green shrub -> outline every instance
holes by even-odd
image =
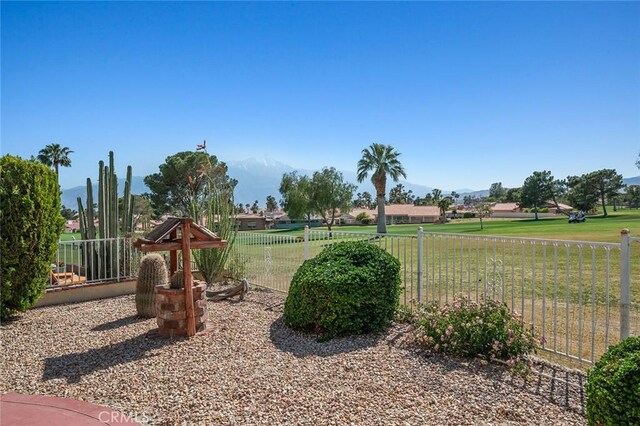
[[[369,225],[367,224],[371,223],[371,219],[366,212],[360,212],[355,218],[356,221],[364,225]]]
[[[2,288],[0,300],[0,319],[6,319],[18,311],[23,312],[35,303],[44,292],[48,284],[51,264],[55,259],[59,237],[64,227],[64,220],[61,215],[60,190],[55,173],[42,164],[7,155],[0,158],[0,263]]]
[[[393,319],[399,303],[400,285],[400,264],[398,260],[379,247],[365,242],[340,242],[326,247],[316,258],[305,261],[294,275],[284,307],[284,319],[286,324],[297,330],[314,332],[329,338],[339,335],[364,333],[381,330]]]
[[[362,221],[363,219],[367,219],[369,217],[367,213],[365,212],[361,212],[354,218],[358,221]]]
[[[464,212],[463,214],[463,218],[473,218],[475,217],[475,213],[471,212]]]
[[[506,304],[501,304],[492,300],[487,300],[477,304],[466,297],[456,299],[450,304],[439,307],[434,304],[420,306],[416,314],[416,339],[417,343],[431,348],[436,351],[466,357],[479,357],[489,360],[493,359],[508,360],[511,365],[536,349],[536,339],[528,326],[524,324],[518,316],[510,310]]]
[[[589,372],[586,387],[586,393],[587,399],[586,408],[589,425],[640,425],[640,337],[630,337],[617,345],[609,347],[606,352]]]

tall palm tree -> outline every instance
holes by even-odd
[[[396,183],[401,176],[406,178],[406,174],[402,165],[398,159],[400,155],[392,146],[382,144],[374,143],[362,151],[362,158],[358,161],[357,180],[361,183],[365,180],[371,171],[371,180],[376,190],[378,211],[377,222],[377,233],[386,233],[385,200],[387,174]]]
[[[67,167],[71,167],[71,159],[69,158],[69,154],[74,152],[67,147],[62,147],[58,144],[53,144],[47,145],[39,151],[37,158],[39,161],[49,167],[53,167],[57,176],[59,173],[59,166]]]

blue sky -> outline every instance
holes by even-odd
[[[1,152],[28,157],[53,141],[72,148],[72,168],[60,170],[62,188],[83,184],[85,178],[97,176],[97,162],[113,150],[122,176],[127,163],[133,166],[134,176],[152,174],[168,155],[192,148],[206,138],[210,152],[224,161],[267,156],[299,168],[314,169],[329,166],[354,171],[362,149],[377,141],[396,146],[411,182],[444,189],[487,188],[493,181],[516,187],[534,170],[551,170],[557,178],[613,167],[626,177],[640,174],[634,163],[640,150],[640,3],[282,3],[63,2],[2,2],[2,55]]]

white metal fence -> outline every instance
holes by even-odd
[[[131,238],[112,238],[106,239],[63,241],[58,242],[58,250],[49,279],[50,286],[65,285],[70,285],[106,281],[118,281],[135,277],[138,271],[139,261],[141,256],[139,251],[133,248]]]
[[[446,303],[461,294],[475,299],[490,298],[501,301],[520,314],[543,339],[544,351],[589,364],[595,362],[608,347],[626,336],[640,334],[640,238],[623,231],[620,243],[611,243],[435,233],[424,233],[420,227],[416,235],[401,235],[315,230],[306,230],[302,236],[281,235],[272,233],[238,233],[231,258],[239,271],[255,285],[286,293],[293,276],[304,260],[315,256],[327,245],[342,241],[365,241],[380,246],[400,261],[403,290],[400,301],[408,306],[418,303]],[[141,254],[131,246],[132,239],[60,241],[56,263],[52,266],[51,285],[74,284],[77,276],[78,283],[128,279],[136,276]]]
[[[401,302],[406,305],[417,303],[447,303],[460,294],[476,299],[489,298],[501,301],[520,314],[543,339],[544,351],[589,364],[595,362],[608,346],[618,342],[621,337],[640,334],[640,245],[634,250],[632,246],[640,239],[623,233],[620,243],[610,243],[458,234],[426,233],[420,229],[416,235],[392,235],[307,229],[303,236],[256,233],[240,233],[233,251],[244,265],[246,275],[253,284],[286,293],[294,273],[306,258],[314,257],[326,245],[341,241],[367,241],[383,248],[400,260],[403,289]]]

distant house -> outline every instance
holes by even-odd
[[[548,202],[544,205],[549,209],[549,213],[560,214],[568,214],[575,209],[572,206],[561,203],[558,203],[557,208],[554,202]]]
[[[387,224],[408,224],[433,223],[439,221],[440,209],[436,206],[415,206],[411,204],[391,204],[385,206],[385,216]],[[372,223],[376,223],[378,213],[377,209],[368,210],[362,209],[354,209],[349,214],[355,218],[360,213],[364,212],[372,219]]]
[[[343,214],[338,214],[334,219],[334,224],[337,225],[353,225],[357,223],[355,217],[356,216],[349,213],[341,213]]]
[[[65,224],[65,230],[63,230],[67,233],[72,233],[79,232],[80,226],[78,221],[74,220],[67,220]]]
[[[495,203],[492,208],[493,214],[518,213],[522,213],[523,209],[517,203],[513,202],[509,202],[507,203]]]
[[[288,215],[286,214],[275,219],[272,226],[276,229],[297,229],[304,228],[305,225],[309,225],[309,227],[318,227],[322,226],[322,219],[318,217],[312,217],[309,221],[305,220],[300,220],[290,219]]]
[[[267,230],[267,217],[255,214],[237,214],[233,217],[236,221],[238,231]]]
[[[267,229],[270,229],[274,227],[274,221],[279,218],[285,215],[285,212],[280,211],[276,211],[270,212],[266,211],[265,210],[264,215],[266,219],[266,223]]]
[[[511,218],[531,218],[536,215],[530,210],[525,210],[517,204],[519,203],[511,202],[509,203],[495,203],[492,209],[492,217]],[[538,217],[553,217],[560,214],[567,214],[573,210],[573,207],[562,203],[558,203],[558,208],[552,201],[548,201],[539,209],[549,209],[538,213]]]

